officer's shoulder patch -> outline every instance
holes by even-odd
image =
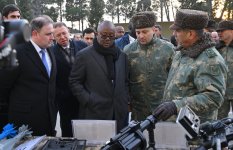
[[[220,75],[220,69],[221,71],[220,66],[219,64],[212,64],[214,65],[209,65],[208,68],[209,73],[216,76]]]
[[[213,49],[208,49],[205,51],[208,57],[210,58],[216,56],[217,56],[217,55]]]

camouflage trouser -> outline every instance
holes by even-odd
[[[220,119],[228,117],[228,114],[230,110],[230,102],[231,100],[231,105],[233,105],[233,100],[225,99],[222,106],[218,109],[218,119]]]
[[[151,112],[147,111],[143,111],[141,110],[139,111],[133,108],[132,111],[132,120],[139,121],[144,121],[147,117],[148,116],[152,114]]]
[[[150,104],[143,106],[139,106],[132,104],[132,120],[140,121],[144,121],[149,115],[152,115],[153,110],[160,104],[148,105]]]

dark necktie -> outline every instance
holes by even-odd
[[[65,59],[71,64],[73,64],[74,60],[74,56],[72,55],[71,48],[67,48],[69,47],[65,48],[62,49],[64,49],[63,54],[65,55]]]
[[[67,48],[64,48],[65,52],[69,57],[70,55],[70,50],[67,46]]]
[[[50,71],[47,60],[46,61],[45,50],[43,49],[39,52],[42,54],[42,58],[41,58],[44,65],[46,69],[48,76],[50,76]]]

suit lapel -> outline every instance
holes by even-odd
[[[92,50],[93,49],[91,54],[94,58],[96,60],[97,64],[101,65],[100,66],[103,70],[106,75],[108,75],[108,73],[106,63],[104,57],[105,56],[103,56],[97,52],[96,51],[93,46]]]
[[[58,61],[67,66],[68,67],[70,67],[70,64],[69,63],[65,58],[64,54],[62,52],[62,48],[60,46],[56,45],[53,50],[54,50],[54,54],[55,54],[57,58],[57,62]]]
[[[51,79],[55,78],[56,74],[56,62],[54,54],[52,52],[51,48],[47,48],[48,53],[50,57],[51,62],[51,66],[50,79],[53,80]],[[47,71],[46,73],[46,74],[48,78]]]
[[[26,50],[26,53],[31,60],[35,65],[36,66],[37,66],[46,77],[49,78],[45,67],[39,55],[34,47],[31,42],[28,42]],[[52,65],[53,67],[53,62]]]

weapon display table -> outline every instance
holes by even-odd
[[[54,149],[60,150],[67,149],[67,147],[65,146],[71,147],[71,144],[75,145],[76,145],[75,148],[76,146],[75,150],[98,150],[103,146],[101,145],[86,145],[86,140],[77,139],[73,138],[59,137],[50,137],[46,136],[37,144],[36,144],[34,149],[32,150],[56,150]],[[21,144],[25,143],[31,140],[37,138],[35,137],[28,137],[18,143],[17,146]],[[49,144],[50,144],[50,146],[46,146]],[[49,142],[51,143],[48,143]],[[75,141],[75,144],[74,143]],[[48,148],[45,148],[46,147]]]

